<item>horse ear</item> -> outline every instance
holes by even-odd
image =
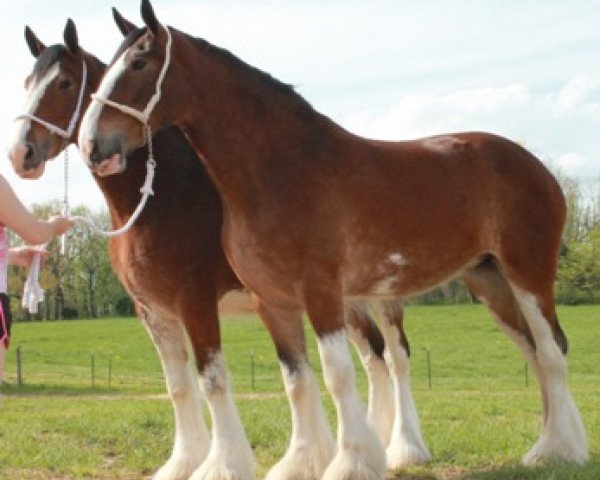
[[[70,17],[67,21],[64,31],[63,36],[65,44],[70,52],[75,55],[79,50],[79,46],[77,32],[75,25],[72,19]]]
[[[25,28],[25,39],[32,54],[36,59],[40,54],[40,53],[46,49],[46,46],[41,42],[30,28],[27,25]]]
[[[141,14],[144,21],[146,25],[152,33],[157,34],[160,28],[160,24],[155,14],[152,6],[149,0],[142,0],[141,7]]]
[[[117,26],[121,32],[123,36],[127,36],[129,33],[137,28],[134,24],[123,17],[117,9],[114,6],[112,9],[113,18]]]

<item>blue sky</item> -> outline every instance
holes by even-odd
[[[408,1],[362,0],[245,1],[237,0],[153,0],[160,20],[232,50],[236,55],[291,84],[317,108],[348,129],[366,136],[389,139],[407,139],[432,134],[472,129],[492,131],[520,142],[554,167],[588,182],[600,177],[600,0],[554,1],[478,0]],[[3,12],[0,52],[5,60],[0,80],[0,125],[6,144],[14,115],[18,115],[23,95],[23,80],[33,63],[23,38],[23,26],[28,23],[46,44],[59,42],[68,15],[76,21],[82,46],[107,61],[121,40],[110,15],[110,6],[116,6],[127,18],[140,23],[138,0],[105,1],[21,0]],[[5,160],[0,167],[26,204],[62,197],[62,169],[60,161],[48,168],[44,178],[36,182],[18,180]],[[96,209],[103,206],[102,196],[75,153],[72,157],[71,194],[72,204],[85,203]]]

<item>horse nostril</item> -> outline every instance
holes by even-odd
[[[98,143],[93,140],[90,139],[85,142],[84,147],[84,155],[87,156],[90,161],[94,162],[99,160],[98,147]]]
[[[31,160],[33,157],[35,152],[32,144],[31,143],[27,143],[26,148],[25,160]]]

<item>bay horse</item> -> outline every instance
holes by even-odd
[[[171,127],[155,134],[154,143],[155,158],[166,158],[156,172],[154,187],[156,198],[150,199],[144,212],[130,232],[109,241],[109,253],[113,268],[136,304],[136,310],[154,342],[160,356],[175,414],[175,441],[171,457],[154,476],[158,480],[185,480],[204,463],[210,449],[212,455],[224,460],[211,474],[210,463],[203,467],[203,478],[214,478],[229,472],[232,478],[252,478],[252,454],[232,399],[224,366],[220,359],[220,341],[216,302],[225,292],[242,287],[225,259],[220,243],[222,212],[220,197],[193,150],[179,129]],[[69,19],[64,30],[64,43],[46,47],[27,26],[25,33],[26,41],[37,62],[26,82],[28,87],[27,114],[55,125],[66,125],[75,118],[77,93],[95,91],[106,66],[79,45],[75,24]],[[369,382],[369,417],[384,442],[397,451],[403,451],[405,435],[391,434],[402,426],[416,446],[411,456],[401,458],[406,463],[427,460],[428,454],[421,438],[412,398],[394,406],[388,385],[389,377],[383,356],[384,339],[363,305],[357,304],[347,312],[348,327],[366,371]],[[71,137],[62,139],[38,121],[25,117],[18,121],[9,154],[16,172],[22,176],[36,178],[42,174],[47,160],[59,154],[76,137],[77,127]],[[130,162],[121,175],[106,177],[97,172],[93,175],[107,202],[113,228],[119,228],[128,221],[139,200],[139,188],[144,178],[147,148],[140,148],[128,155]],[[323,440],[319,446],[302,445],[301,431],[291,438],[299,449],[309,448],[320,462],[318,448],[323,448],[321,456],[327,460],[333,445],[314,389],[297,408],[308,408]],[[402,309],[398,302],[386,305],[384,313],[396,342],[386,350],[408,357],[408,344],[402,326]],[[289,318],[288,330],[296,335],[295,346],[308,382],[312,382],[307,363],[301,320]],[[213,441],[211,446],[203,417],[196,369],[200,370],[213,420]],[[138,29],[113,9],[114,20],[125,37]],[[197,366],[190,368],[185,343],[186,335],[190,338]],[[406,388],[409,377],[403,372],[392,379],[396,388]],[[271,326],[269,316],[262,319],[273,333],[281,326]],[[219,388],[207,388],[217,378]],[[209,358],[213,360],[210,371],[205,369]],[[285,357],[281,357],[285,374]]]
[[[159,22],[148,0],[142,0],[142,16],[147,28],[123,42],[84,115],[77,142],[89,163],[120,171],[129,153],[145,143],[143,126],[149,125],[154,132],[171,125],[179,126],[193,146],[220,193],[223,204],[223,248],[239,279],[258,297],[262,309],[284,333],[289,318],[304,308],[316,333],[325,382],[333,398],[338,418],[338,449],[322,479],[383,478],[384,452],[368,425],[357,394],[344,321],[345,305],[355,299],[386,299],[394,296],[409,297],[457,276],[463,278],[521,350],[537,374],[543,401],[542,435],[523,460],[527,463],[556,458],[582,463],[588,458],[584,426],[567,385],[567,342],[554,309],[553,288],[566,206],[559,184],[541,162],[523,148],[504,138],[481,132],[457,133],[401,142],[384,142],[357,137],[315,110],[292,89],[216,46]],[[301,378],[301,369],[290,369],[289,385]]]

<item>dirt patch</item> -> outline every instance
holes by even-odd
[[[222,297],[218,304],[219,313],[242,313],[255,312],[255,308],[252,301],[249,293],[245,291],[231,291]]]

